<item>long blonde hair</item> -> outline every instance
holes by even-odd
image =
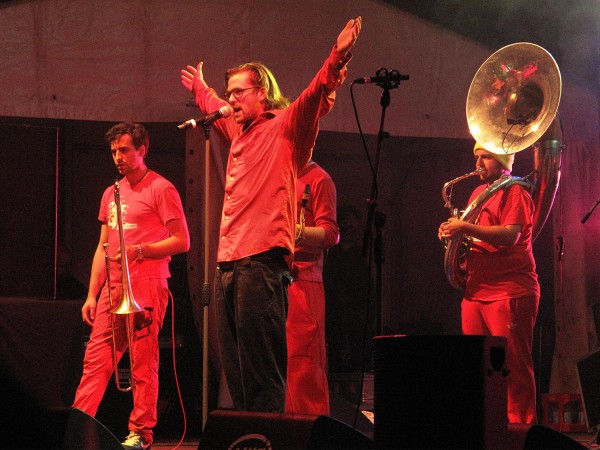
[[[282,95],[276,80],[272,73],[264,64],[257,62],[248,62],[229,69],[226,71],[225,81],[226,87],[230,77],[239,72],[247,71],[251,73],[251,78],[256,86],[264,87],[266,92],[266,101],[265,110],[278,109],[285,109],[290,103],[288,99]]]

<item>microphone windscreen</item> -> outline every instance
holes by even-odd
[[[232,114],[233,110],[233,108],[228,104],[220,108],[219,111],[220,111],[223,118],[227,118],[228,117]]]

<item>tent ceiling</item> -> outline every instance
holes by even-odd
[[[600,0],[505,0],[501,2],[494,2],[487,0],[383,0],[384,2],[495,49],[517,42],[531,42],[542,46],[554,56],[564,74],[597,92],[599,91],[600,61]]]

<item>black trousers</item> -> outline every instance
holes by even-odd
[[[285,408],[285,385],[287,365],[286,320],[288,288],[291,281],[288,266],[284,259],[285,250],[278,248],[236,261],[219,263],[216,271],[215,282],[216,311],[221,360],[230,393],[236,410],[245,411],[279,412],[283,413]]]

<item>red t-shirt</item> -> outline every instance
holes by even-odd
[[[310,185],[310,193],[304,213],[305,227],[322,227],[326,233],[322,246],[317,248],[308,246],[301,242],[295,248],[292,276],[296,279],[300,280],[322,282],[322,276],[324,256],[324,250],[329,248],[338,243],[339,239],[339,227],[336,220],[336,189],[332,179],[317,163],[310,161],[307,165],[298,175],[296,193],[298,216],[300,216],[301,204],[306,184]]]
[[[185,220],[185,216],[179,195],[172,183],[153,171],[149,171],[145,178],[131,189],[125,178],[119,181],[119,187],[125,246],[157,242],[170,237],[165,224],[172,219],[180,219]],[[107,223],[108,235],[108,253],[111,257],[115,256],[120,246],[120,242],[114,194],[114,186],[109,186],[105,191],[102,198],[98,219],[103,223]],[[169,278],[170,274],[168,265],[171,259],[169,255],[163,258],[144,258],[142,262],[129,261],[129,270],[131,278],[137,280],[151,278]],[[111,262],[111,283],[120,283],[121,279],[120,263]]]
[[[486,301],[492,301],[523,297],[539,297],[540,291],[532,249],[532,219],[534,208],[532,198],[523,186],[516,184],[508,188],[496,192],[484,205],[475,223],[482,225],[521,225],[521,235],[514,245],[497,248],[480,240],[474,240],[471,251],[467,257],[467,273],[465,298],[473,300]],[[475,189],[468,202],[472,202],[487,186],[482,185]]]

